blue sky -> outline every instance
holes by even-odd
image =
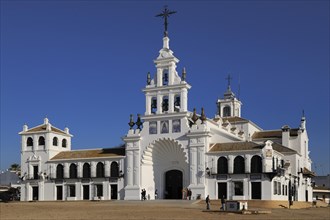
[[[303,108],[306,115],[313,169],[320,174],[329,174],[329,1],[186,1],[182,2],[166,1],[10,1],[2,0],[1,5],[1,158],[0,169],[7,169],[11,163],[20,163],[20,138],[18,134],[25,123],[30,127],[41,124],[46,115],[54,126],[62,129],[67,125],[73,135],[73,149],[118,146],[128,129],[129,114],[144,113],[145,99],[141,89],[145,86],[147,72],[156,73],[153,62],[162,46],[163,20],[154,16],[162,11],[164,4],[179,12],[169,18],[169,28],[170,46],[180,61],[177,69],[180,74],[183,67],[187,69],[187,81],[193,86],[189,93],[188,110],[204,107],[207,117],[213,117],[216,112],[216,99],[222,96],[226,89],[225,78],[230,72],[233,78],[232,88],[238,94],[238,82],[240,78],[240,92],[239,97],[243,103],[242,117],[250,119],[264,129],[278,129],[285,125],[298,128]]]

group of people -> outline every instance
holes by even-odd
[[[224,212],[225,208],[225,197],[226,196],[222,195],[221,200],[221,205],[220,210],[223,210]],[[207,196],[205,202],[206,200],[206,209],[209,210],[210,210],[210,200],[209,195]]]
[[[186,200],[184,199],[191,200],[192,192],[189,188],[186,188],[182,189],[182,199],[183,199]]]
[[[142,201],[146,200],[146,190],[144,189],[142,189],[141,194],[141,199]]]

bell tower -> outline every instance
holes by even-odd
[[[152,80],[149,72],[147,75],[147,84],[143,91],[146,97],[146,105],[145,116],[154,115],[159,115],[171,113],[182,112],[187,112],[188,91],[191,87],[186,81],[186,71],[183,67],[181,78],[178,74],[176,70],[177,64],[180,61],[173,55],[173,51],[169,48],[169,42],[170,40],[168,36],[167,25],[167,18],[172,14],[177,13],[174,11],[170,11],[165,7],[164,11],[156,17],[164,17],[164,25],[165,27],[163,41],[163,48],[159,51],[159,55],[154,61],[156,68],[156,72]]]
[[[224,95],[223,99],[218,99],[217,102],[217,115],[219,115],[221,117],[241,117],[241,105],[242,105],[241,101],[237,99],[234,93],[232,92],[230,82],[232,78],[229,74],[227,78],[228,82],[227,90],[224,94]]]

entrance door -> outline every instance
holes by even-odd
[[[38,194],[39,189],[38,191],[38,186],[34,186],[33,188],[32,186],[32,199],[34,200],[38,200],[39,197]]]
[[[116,184],[111,184],[111,200],[117,200],[118,198],[117,193],[118,195],[118,188]]]
[[[308,201],[308,190],[305,191],[305,197],[307,203]]]
[[[57,200],[63,200],[63,186],[56,186],[57,196]]]
[[[261,199],[261,182],[251,182],[252,200],[253,199]]]
[[[218,199],[220,199],[224,196],[225,199],[227,199],[227,183],[218,183]]]
[[[89,200],[89,185],[83,185],[83,199],[85,200]]]
[[[180,199],[182,198],[183,180],[183,175],[181,171],[177,170],[170,170],[165,173],[165,199]]]

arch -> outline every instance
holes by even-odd
[[[162,111],[163,113],[168,112],[169,108],[169,100],[168,96],[164,96],[162,102]]]
[[[151,113],[154,114],[157,112],[157,97],[152,97],[151,102]]]
[[[38,144],[39,146],[44,145],[45,145],[45,138],[42,136],[40,136],[38,140]]]
[[[62,141],[62,147],[65,148],[67,147],[67,141],[68,140],[64,139]]]
[[[98,162],[96,168],[96,177],[104,177],[104,164],[102,162]]]
[[[225,106],[223,109],[223,117],[230,117],[231,115],[231,107],[229,106]]]
[[[110,171],[110,177],[119,177],[119,167],[118,163],[114,161],[114,162],[111,163],[110,168],[111,173]]]
[[[32,137],[28,137],[26,142],[27,146],[33,146],[33,141]]]
[[[83,178],[90,178],[91,176],[90,164],[88,163],[84,163],[83,168]]]
[[[56,179],[63,179],[64,177],[64,168],[62,164],[58,164],[56,168]]]
[[[181,107],[181,99],[180,95],[175,95],[174,100],[174,110],[175,112],[179,112]]]
[[[262,158],[258,155],[254,155],[251,159],[251,173],[262,173]]]
[[[73,163],[71,165],[70,163],[69,172],[69,177],[72,178],[77,178],[77,165]]]
[[[53,146],[58,146],[58,139],[59,138],[55,137],[53,139]]]
[[[228,174],[228,161],[226,157],[222,156],[218,159],[217,164],[217,174]]]
[[[245,173],[245,159],[241,156],[236,156],[234,160],[234,174],[241,174]]]
[[[168,85],[169,81],[169,69],[163,69],[162,74],[162,84],[164,85]]]

